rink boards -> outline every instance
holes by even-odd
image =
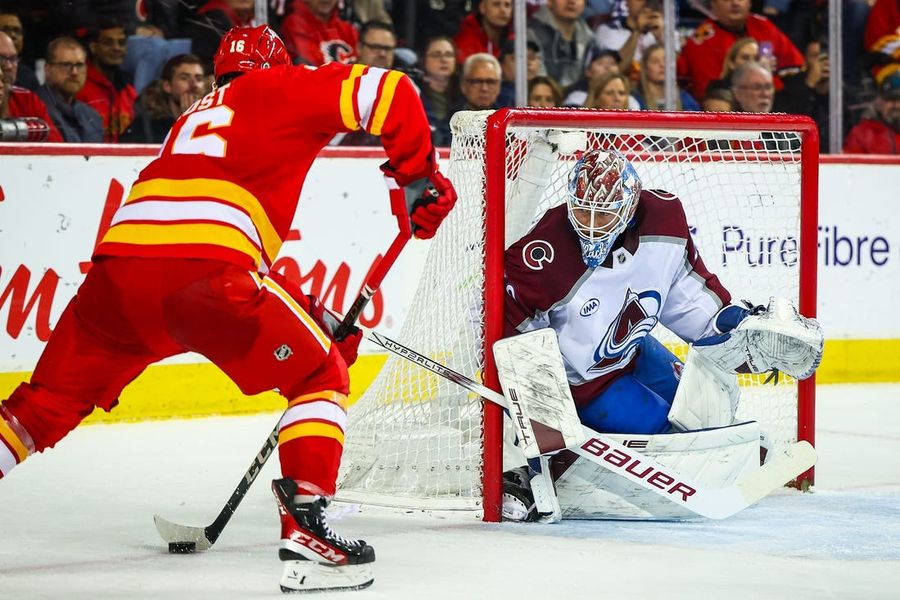
[[[58,147],[65,154],[47,155],[48,146],[0,145],[0,397],[4,397],[33,367],[54,323],[82,280],[94,245],[140,169],[154,157],[155,147]],[[900,160],[823,156],[820,171],[818,285],[818,314],[828,336],[825,358],[817,376],[819,383],[900,381],[900,321],[895,314],[900,302],[900,210],[896,190],[900,189]],[[385,158],[378,150],[327,150],[310,171],[292,233],[279,255],[276,268],[302,281],[305,290],[325,297],[329,306],[341,312],[350,306],[377,254],[385,249],[396,231],[378,166]],[[270,393],[247,400],[225,377],[199,357],[189,355],[154,366],[126,390],[114,420],[247,412],[280,407],[282,400]],[[409,245],[363,316],[362,323],[395,337],[410,305],[428,243],[419,241]],[[362,391],[381,365],[384,357],[366,348],[352,373],[355,393]],[[747,257],[766,237],[764,224],[756,224],[760,232],[746,242]],[[733,260],[737,253],[705,258],[712,271],[728,267],[720,261]]]

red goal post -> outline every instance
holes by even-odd
[[[816,316],[818,134],[812,120],[800,116],[717,113],[604,111],[572,109],[504,109],[491,113],[462,113],[454,117],[449,173],[461,200],[432,243],[416,298],[401,331],[399,341],[499,391],[491,345],[503,332],[503,253],[549,206],[563,200],[565,177],[577,155],[585,149],[613,145],[633,161],[647,189],[661,188],[680,196],[705,263],[738,298],[765,304],[770,294],[791,297],[806,316]],[[339,497],[378,504],[441,509],[469,506],[487,521],[499,520],[503,469],[503,411],[488,402],[473,408],[475,399],[457,395],[446,382],[423,378],[415,370],[389,358],[382,373],[351,412]],[[741,384],[747,407],[744,418],[757,420],[780,441],[814,440],[815,379],[763,387],[759,378],[745,377]],[[678,340],[665,331],[653,332],[679,353]],[[802,488],[813,482],[812,469],[797,479]],[[459,290],[467,290],[454,313],[450,308]],[[522,214],[510,216],[523,205]]]

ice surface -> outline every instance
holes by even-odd
[[[783,490],[729,520],[686,523],[607,522],[564,522],[558,525],[500,524],[418,515],[350,514],[334,524],[339,533],[367,538],[377,552],[375,584],[366,591],[313,596],[317,598],[417,599],[642,598],[769,598],[900,599],[900,385],[819,387],[817,487],[812,495]],[[0,600],[134,598],[207,598],[222,600],[278,597],[277,516],[268,483],[277,474],[277,460],[271,460],[214,548],[200,555],[168,555],[153,526],[152,515],[157,512],[181,524],[206,525],[212,521],[275,422],[276,415],[85,427],[75,431],[52,451],[32,457],[0,482]]]

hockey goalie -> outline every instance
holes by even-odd
[[[620,152],[592,150],[583,153],[569,173],[566,202],[548,210],[525,235],[508,247],[505,258],[505,337],[551,327],[556,333],[566,376],[582,425],[619,440],[639,440],[642,453],[713,486],[728,484],[740,475],[760,467],[760,429],[756,422],[735,423],[740,394],[736,373],[784,373],[801,380],[813,374],[823,354],[823,334],[817,321],[801,316],[789,300],[772,298],[766,306],[736,303],[717,277],[707,269],[692,239],[681,200],[668,191],[644,189],[638,171]],[[505,472],[503,516],[511,520],[554,520],[554,516],[585,518],[683,518],[691,515],[683,508],[565,450]],[[691,346],[684,364],[650,333],[660,323]]]

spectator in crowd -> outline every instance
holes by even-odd
[[[734,110],[734,98],[730,89],[718,88],[712,88],[711,86],[707,88],[707,93],[702,102],[701,107],[703,111],[712,112],[726,112]]]
[[[724,60],[720,77],[721,79],[730,80],[731,75],[736,68],[745,63],[753,61],[760,62],[760,49],[758,41],[751,37],[744,37],[735,41],[729,49]],[[769,65],[764,64],[762,65],[768,67]]]
[[[406,31],[401,37],[406,45],[412,47],[419,47],[422,42],[441,35],[453,38],[460,30],[461,24],[467,14],[472,10],[473,0],[429,0],[427,1],[415,1],[416,25],[414,29]],[[394,24],[402,24],[407,17],[406,12],[408,7],[413,0],[392,1],[392,9]]]
[[[497,101],[499,94],[502,75],[499,61],[493,55],[486,53],[477,53],[469,56],[463,64],[460,86],[464,101],[459,110],[487,110],[497,108]]]
[[[529,37],[538,43],[546,73],[564,87],[568,87],[577,81],[583,69],[585,54],[593,43],[592,33],[582,17],[586,0],[547,0],[547,4],[539,9],[529,21]]]
[[[87,69],[87,81],[76,97],[98,112],[103,120],[104,130],[104,142],[117,142],[120,135],[127,129],[134,117],[134,106],[137,94],[121,67],[124,58],[127,39],[124,28],[116,21],[105,19],[100,21],[96,29],[91,33],[89,46],[90,54]]]
[[[371,21],[363,25],[359,33],[359,41],[357,47],[357,63],[388,69],[392,68],[394,63],[394,53],[397,43],[396,37],[393,26],[387,22]],[[381,145],[376,139],[376,145]]]
[[[359,28],[364,24],[371,21],[376,21],[393,25],[393,20],[386,8],[384,0],[350,0],[344,3],[342,18],[346,21],[350,22],[354,27]],[[276,0],[280,2],[283,0]]]
[[[285,17],[282,23],[282,31],[285,44],[295,64],[304,64],[314,66],[320,66],[329,62],[354,63],[357,57],[355,51],[358,40],[357,30],[347,21],[340,19],[338,9],[338,0],[294,0],[292,12]]]
[[[772,73],[758,62],[752,61],[738,67],[732,75],[732,92],[735,102],[735,110],[751,113],[768,113],[772,111],[774,96],[774,86]]]
[[[512,38],[504,43],[501,53],[500,61],[503,77],[500,94],[497,101],[498,107],[511,107],[516,105],[515,90],[516,67],[515,42]],[[526,40],[526,78],[529,82],[542,71],[540,51],[540,46],[532,40]]]
[[[900,154],[900,72],[893,72],[881,81],[871,112],[858,123],[849,133],[844,142],[843,151],[847,153],[876,154]]]
[[[595,32],[595,42],[598,47],[618,51],[620,58],[620,69],[627,74],[636,70],[642,59],[644,51],[649,47],[663,42],[663,14],[660,0],[625,0],[627,16],[599,26]]]
[[[617,51],[608,49],[600,49],[596,46],[592,46],[585,55],[585,66],[582,77],[569,87],[562,106],[577,107],[584,107],[591,83],[608,73],[620,73],[620,56]],[[635,102],[632,108],[637,109],[639,105]]]
[[[36,92],[46,106],[53,123],[60,132],[64,141],[72,143],[99,143],[103,141],[104,131],[102,119],[96,111],[75,97],[85,85],[87,74],[86,53],[82,45],[71,37],[61,37],[49,42],[44,68],[45,82]]]
[[[254,8],[254,0],[191,0],[192,4],[197,5],[195,14],[187,20],[185,27],[185,35],[193,40],[190,51],[201,58],[205,71],[211,73],[213,58],[223,33],[235,26],[253,26]]]
[[[20,117],[37,117],[45,122],[49,130],[47,141],[54,142],[62,142],[63,140],[59,132],[54,125],[45,105],[36,94],[27,89],[13,86],[16,79],[19,57],[12,40],[7,34],[0,32],[0,119]]]
[[[512,0],[477,0],[477,5],[474,11],[464,18],[455,39],[458,55],[457,60],[461,63],[469,56],[476,53],[485,52],[491,54],[499,59],[503,43],[512,37],[511,21],[512,17]]]
[[[641,110],[665,110],[665,48],[658,43],[646,49],[643,55],[638,83],[632,95],[638,102]],[[677,92],[675,110],[694,111],[700,110],[699,104],[690,94],[681,89],[676,89]]]
[[[629,108],[628,100],[630,93],[630,86],[628,78],[624,74],[611,72],[592,83],[585,105],[586,108],[592,108],[608,110],[625,110]]]
[[[688,80],[688,90],[696,97],[704,97],[707,85],[720,74],[727,51],[738,38],[751,37],[757,40],[761,49],[765,46],[776,66],[776,74],[783,75],[799,69],[803,63],[803,56],[790,40],[765,17],[750,13],[750,0],[710,0],[710,8],[714,17],[701,23],[688,38],[678,58],[678,74],[680,78]]]
[[[163,67],[161,78],[146,88],[137,102],[135,119],[119,141],[128,143],[162,143],[175,121],[194,103],[209,91],[202,60],[194,54],[182,54],[169,59]]]
[[[892,73],[900,71],[900,2],[896,0],[875,0],[868,17],[864,35],[864,45],[874,65],[873,73],[877,82],[881,83]]]
[[[451,139],[449,122],[453,107],[462,103],[460,87],[456,73],[456,50],[451,37],[440,35],[427,40],[422,53],[422,66],[423,74],[420,86],[420,95],[432,132],[432,141],[435,146],[446,147],[450,145]]]
[[[806,115],[814,119],[819,129],[820,143],[820,151],[824,152],[828,151],[829,133],[829,89],[830,67],[827,46],[824,40],[813,40],[806,46],[804,69],[798,73],[783,78],[784,88],[776,93],[773,111]]]
[[[24,63],[22,59],[22,54],[24,43],[24,30],[22,22],[18,15],[13,12],[9,12],[0,6],[0,32],[7,34],[13,42],[16,52],[19,57],[18,72],[14,85],[33,91],[36,91],[40,84],[32,68]]]
[[[794,45],[799,48],[805,48],[812,40],[811,36],[816,19],[816,6],[817,2],[809,0],[763,0],[760,12],[791,40]],[[845,5],[849,2],[841,2]]]
[[[559,85],[551,78],[547,76],[538,75],[529,81],[528,86],[528,95],[527,106],[538,108],[553,108],[560,107],[562,103],[562,91]]]

